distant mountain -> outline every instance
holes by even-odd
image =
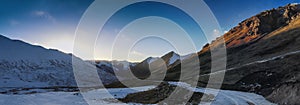
[[[134,63],[126,61],[114,61],[98,60],[90,61],[92,60],[86,62],[88,62],[89,63],[96,66],[97,68],[101,70],[109,73],[113,75],[113,78],[118,78],[118,82],[121,81],[127,80],[130,79],[132,79],[128,77],[128,73],[131,73],[130,68],[136,65],[136,63]],[[115,80],[114,82],[116,82]]]
[[[121,81],[125,81],[130,80],[133,78],[130,76],[131,72],[137,77],[141,79],[144,79],[149,77],[151,73],[150,72],[150,65],[155,66],[153,69],[155,73],[161,74],[163,70],[160,70],[161,67],[162,69],[162,66],[166,66],[168,68],[164,69],[170,68],[174,65],[176,65],[180,63],[180,59],[187,58],[191,55],[187,55],[183,57],[180,57],[180,55],[172,51],[173,52],[170,52],[161,57],[149,57],[146,59],[142,61],[137,63],[133,63],[126,61],[106,61],[102,60],[90,61],[86,61],[89,62],[91,64],[96,65],[96,67],[102,70],[112,74],[116,77],[120,78],[119,79],[118,83]],[[164,62],[159,62],[162,60]],[[159,68],[159,69],[155,69],[155,68]],[[113,87],[115,86],[109,85]],[[112,83],[115,84],[117,83]]]
[[[182,57],[178,54],[172,51],[166,54],[161,57],[150,57],[139,63],[132,67],[131,68],[132,71],[134,75],[140,78],[146,78],[150,76],[151,72],[161,73],[162,71],[159,69],[152,69],[154,70],[150,72],[150,69],[149,69],[151,65],[156,67],[152,67],[154,68],[164,68],[161,66],[165,66],[167,70],[169,68],[170,68],[174,65],[180,64],[181,58],[187,58],[190,56],[188,55]]]
[[[14,87],[19,88],[44,87],[77,87],[77,83],[76,83],[73,71],[72,60],[72,54],[66,54],[57,50],[47,49],[40,46],[34,46],[19,40],[12,40],[6,37],[0,35],[0,50],[1,48],[0,55],[0,88],[10,88]],[[88,63],[87,63],[76,57],[73,57],[73,59],[77,65],[83,68],[78,75],[84,77],[89,76],[88,74],[95,70],[96,70],[94,66]],[[115,81],[115,78],[112,78],[112,74],[108,73],[104,71],[98,70],[98,74],[104,78],[102,78],[104,85]],[[90,82],[94,82],[87,79],[81,81]],[[91,78],[97,78],[95,77],[88,77]]]
[[[136,65],[136,63],[132,63],[127,61],[110,61],[100,60],[97,60],[93,61],[87,61],[90,63],[97,66],[99,68],[105,70],[109,70],[104,68],[108,68],[115,69],[115,71],[119,71],[130,70],[130,66],[131,67]],[[114,72],[112,71],[107,71],[112,73]]]
[[[159,58],[150,57],[146,59],[139,63],[138,63],[134,66],[130,68],[131,72],[138,78],[140,79],[144,79],[148,78],[151,74],[150,70],[149,67],[150,69],[150,64],[158,60],[159,59],[161,58]],[[156,65],[159,66],[161,65]]]
[[[168,68],[175,63],[177,64],[180,63],[180,55],[172,51],[173,52],[168,52],[170,53],[166,54],[160,58],[164,60]]]

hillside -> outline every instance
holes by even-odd
[[[227,47],[227,66],[226,75],[224,79],[223,88],[237,90],[254,92],[263,95],[273,102],[281,104],[288,104],[292,105],[299,104],[300,92],[299,82],[300,76],[300,68],[298,60],[300,55],[299,50],[300,52],[300,16],[300,5],[293,4],[263,12],[242,22],[239,26],[234,28],[226,34],[224,36]],[[209,52],[205,47],[199,54],[201,60]],[[202,83],[206,81],[209,75],[200,76]],[[253,35],[247,35],[244,33],[250,33]],[[212,75],[218,75],[218,73],[212,73]],[[202,65],[209,65],[209,63],[205,63]],[[216,46],[212,43],[211,47]],[[254,25],[256,28],[252,29]],[[260,22],[257,25],[256,22]],[[247,25],[248,22],[251,25]]]
[[[289,5],[275,9],[265,11],[252,17],[245,20],[240,23],[235,27],[230,30],[225,34],[221,37],[225,39],[224,40],[227,48],[237,47],[242,46],[246,44],[250,44],[260,39],[266,35],[278,29],[288,25],[291,21],[298,17],[298,15],[300,10],[300,6],[297,4],[289,4]],[[209,50],[209,46],[214,47],[218,46],[218,43],[214,43],[222,39],[218,38],[214,41],[208,46],[205,46],[202,50],[201,52],[205,52]]]
[[[275,9],[265,11],[243,21],[237,26],[233,28],[227,33],[221,37],[218,38],[210,44],[207,44],[198,54],[198,56],[193,56],[180,61],[183,62],[187,62],[186,68],[182,73],[181,62],[174,65],[167,69],[166,81],[178,81],[183,73],[186,75],[180,79],[188,80],[192,77],[199,75],[194,72],[200,70],[200,80],[197,85],[204,88],[207,84],[208,80],[211,75],[221,76],[222,72],[226,74],[221,88],[224,89],[244,91],[257,93],[262,95],[271,101],[280,104],[296,105],[299,104],[300,92],[299,82],[300,78],[300,64],[298,60],[300,56],[300,4],[289,4],[289,5]],[[211,66],[211,55],[210,48],[215,48],[220,45],[216,42],[222,38],[224,38],[227,50],[227,57],[218,59],[227,59],[227,69],[212,73],[210,70]],[[199,58],[200,62],[200,69],[195,67],[193,59]],[[141,66],[139,70],[144,70]],[[221,61],[216,63],[222,63]]]

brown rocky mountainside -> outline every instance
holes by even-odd
[[[227,68],[222,89],[229,89],[254,92],[262,95],[271,101],[280,104],[296,105],[300,104],[299,100],[300,98],[300,64],[299,60],[300,56],[300,5],[287,5],[287,6],[263,12],[244,21],[224,35],[224,37],[227,47]],[[199,54],[200,61],[210,61],[209,52],[209,48],[205,47]],[[202,62],[203,68],[201,69],[203,73],[209,73],[210,63]],[[209,76],[210,75],[202,75],[199,82],[203,87]],[[210,47],[214,47],[219,45],[212,43]],[[212,75],[218,75],[218,73],[212,73]]]
[[[293,4],[291,4],[284,7],[280,7],[276,9],[269,10],[256,15],[250,18],[245,20],[242,22],[237,26],[233,28],[227,33],[223,36],[224,39],[227,46],[227,48],[236,47],[256,41],[268,34],[279,28],[283,27],[289,24],[291,20],[295,19],[297,17],[300,10],[299,5]],[[204,52],[208,50],[208,46],[207,46],[203,48],[202,52]],[[218,46],[218,44],[213,42],[209,45],[212,46]],[[221,39],[216,39],[219,40]]]

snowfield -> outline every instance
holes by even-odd
[[[202,103],[200,104],[207,105],[249,105],[249,103],[251,103],[257,105],[276,105],[272,103],[271,103],[264,98],[263,96],[252,93],[242,92],[225,90],[221,90],[202,88],[194,88],[192,87],[188,84],[180,82],[169,82],[169,84],[170,84],[182,87],[195,92],[199,92],[209,94],[216,94],[217,92],[217,95],[213,102],[209,103]]]
[[[118,98],[122,98],[126,96],[127,94],[136,92],[141,91],[145,91],[149,89],[154,88],[154,86],[145,86],[143,87],[138,87],[130,89],[131,88],[126,88],[104,89],[99,89],[86,92],[82,93],[86,96],[84,100],[82,95],[77,92],[52,92],[33,94],[13,95],[8,95],[0,94],[0,105],[88,105],[88,103],[92,105],[121,105],[125,103],[119,102],[113,97]],[[86,98],[87,101],[85,101]]]
[[[180,57],[178,54],[174,53],[173,53],[171,58],[169,59],[168,66],[174,63],[181,58]]]
[[[0,105],[89,105],[87,104],[94,105],[121,105],[126,104],[114,99],[117,98],[122,98],[131,93],[139,92],[140,91],[145,91],[154,88],[154,86],[143,86],[145,87],[126,88],[103,89],[99,89],[86,92],[83,92],[82,95],[77,92],[51,92],[34,94],[12,95],[0,95]],[[249,93],[233,91],[224,90],[220,90],[217,96],[210,105],[248,105],[248,103],[252,103],[256,105],[274,105],[263,98],[265,97],[252,93]],[[219,90],[211,89],[197,88],[193,88],[189,85],[185,83],[175,82],[168,82],[171,84],[175,85],[198,92],[214,93]],[[208,105],[211,103],[200,103],[203,105]],[[135,103],[127,103],[130,104],[137,104]],[[86,96],[84,100],[83,96]]]

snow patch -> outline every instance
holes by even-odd
[[[179,60],[180,56],[178,54],[174,53],[173,52],[171,59],[170,57],[168,65],[170,65],[174,63],[178,60]]]
[[[161,58],[157,57],[150,57],[146,59],[146,62],[149,64]]]

